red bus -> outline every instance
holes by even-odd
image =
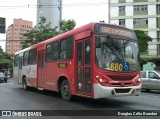
[[[64,100],[70,100],[72,95],[82,96],[95,99],[102,98],[112,97],[116,96],[139,95],[141,91],[140,64],[139,66],[139,53],[137,41],[137,37],[133,31],[124,27],[110,24],[100,23],[90,23],[80,27],[44,41],[17,52],[15,54],[14,62],[13,77],[21,84],[25,90],[30,87],[34,87],[40,90],[48,90],[60,92]]]

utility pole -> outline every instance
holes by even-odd
[[[112,0],[108,0],[108,21],[110,24],[110,4],[111,2],[110,1]]]

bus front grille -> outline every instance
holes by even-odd
[[[136,77],[135,75],[129,76],[120,76],[114,75],[116,76],[112,75],[108,75],[108,76],[110,79],[119,81],[124,80],[131,80]]]
[[[121,83],[123,82],[117,83],[115,83],[111,82],[111,86],[113,87],[117,86],[115,87],[127,87],[132,85],[132,82],[125,82]],[[123,84],[123,85],[122,86],[122,84]]]
[[[130,90],[130,88],[126,89],[115,89],[115,92],[118,93],[128,93]]]

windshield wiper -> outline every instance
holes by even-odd
[[[107,47],[111,50],[109,51],[113,51],[109,53],[109,55],[113,54],[119,62],[121,62],[120,53],[120,49],[117,47],[118,43],[116,42],[115,44],[115,40],[114,42],[112,38],[112,41],[103,43],[101,44],[108,46],[103,48],[107,51]]]
[[[124,47],[125,47],[132,41],[129,39],[127,40],[122,40],[127,42],[123,43]]]

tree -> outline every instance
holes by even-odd
[[[139,46],[138,44],[139,48],[139,51],[142,52],[146,52],[148,48],[148,42],[153,40],[152,39],[152,38],[144,33],[144,31],[136,30],[135,31],[138,41]]]
[[[10,55],[7,53],[3,52],[3,50],[0,46],[0,70],[5,69],[12,68],[12,63],[13,61],[11,55]]]
[[[135,31],[138,41],[139,52],[141,53],[142,52],[146,52],[148,48],[148,42],[153,40],[152,39],[152,38],[144,33],[144,31],[136,30]],[[140,57],[140,62],[141,70],[143,68],[143,64],[145,64],[150,61],[152,61],[152,59],[151,58],[147,59],[149,58],[144,58]]]
[[[74,20],[70,20],[66,21],[67,20],[62,20],[60,23],[60,29],[62,30],[58,31],[57,28],[51,28],[51,24],[50,23],[46,23],[46,18],[42,17],[41,17],[37,27],[33,28],[32,30],[25,34],[23,35],[27,37],[27,40],[23,41],[22,43],[21,41],[22,46],[22,50],[23,49],[30,46],[31,45],[32,45],[36,44],[45,40],[53,37],[61,33],[65,32],[74,28],[75,27],[75,23]]]
[[[40,21],[37,26],[38,27],[35,27],[30,31],[24,34],[25,37],[26,35],[27,39],[27,40],[21,42],[22,46],[22,50],[23,49],[30,46],[30,45],[34,45],[35,44],[43,41],[54,36],[58,34],[58,31],[57,33],[56,28],[52,28],[50,27],[50,23],[46,23],[46,18],[42,17],[41,16]]]
[[[62,20],[60,23],[60,32],[63,33],[73,29],[76,25],[76,22],[74,20],[70,20],[66,21],[67,20]]]

